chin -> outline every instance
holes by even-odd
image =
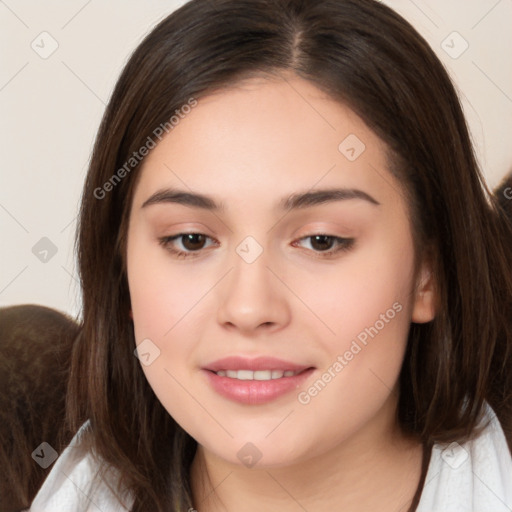
[[[304,442],[296,441],[288,437],[288,442],[277,437],[267,436],[268,432],[263,433],[248,434],[239,438],[232,439],[223,446],[218,446],[218,440],[213,439],[213,444],[209,443],[200,443],[205,449],[213,454],[227,463],[243,468],[254,469],[274,469],[287,467],[304,461],[311,457],[311,452],[310,447],[306,446]]]

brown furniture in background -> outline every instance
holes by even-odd
[[[71,440],[73,433],[65,428],[65,401],[70,360],[73,343],[81,330],[74,320],[53,309],[37,305],[19,305],[0,309],[0,512],[15,512],[27,509],[52,467],[55,459]]]

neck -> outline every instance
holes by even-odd
[[[238,510],[254,512],[264,509],[290,512],[302,509],[309,510],[343,510],[349,512],[360,512],[374,509],[383,512],[409,510],[420,481],[422,461],[422,447],[419,441],[407,439],[400,431],[394,419],[397,403],[394,407],[375,418],[360,431],[323,454],[312,458],[307,457],[292,465],[262,468],[248,468],[228,462],[199,445],[191,469],[191,482],[195,509],[199,512],[212,512]]]

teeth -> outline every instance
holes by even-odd
[[[236,373],[236,378],[240,380],[253,380],[254,378],[254,372],[249,370],[238,370]]]
[[[254,380],[271,380],[272,376],[272,374],[271,370],[261,370],[259,371],[254,371]]]
[[[215,373],[219,376],[231,378],[241,380],[252,380],[265,381],[282,378],[283,377],[291,377],[299,373],[289,370],[285,371],[279,370],[260,370],[256,371],[246,370],[220,370]]]

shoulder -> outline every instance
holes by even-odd
[[[477,438],[462,444],[434,445],[420,502],[416,512],[472,512],[476,510],[480,512],[509,512],[512,508],[512,459],[503,430],[492,408],[487,403],[483,421],[488,424]]]
[[[90,453],[83,453],[78,448],[81,437],[91,424],[87,420],[75,435],[70,443],[59,456],[39,491],[35,497],[30,508],[30,512],[56,512],[73,510],[79,512],[95,512],[99,509],[103,512],[127,512],[132,503],[129,497],[122,505],[118,500],[107,485],[105,479],[94,480],[100,468],[97,462]],[[111,476],[115,474],[111,472]]]

